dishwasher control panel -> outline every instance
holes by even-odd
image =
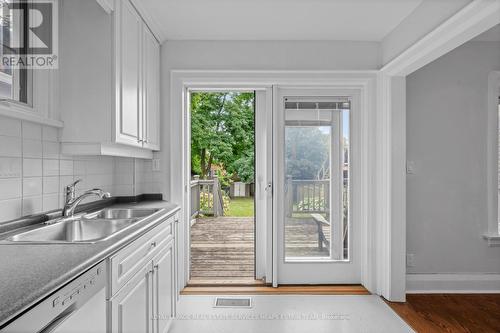
[[[52,296],[52,307],[55,308],[59,307],[65,308],[71,304],[76,302],[80,299],[85,297],[88,293],[93,294],[95,290],[100,290],[104,285],[105,281],[103,265],[98,265],[98,266],[88,271],[78,278],[77,281],[72,281],[78,283],[71,283]]]
[[[31,308],[7,325],[1,329],[1,333],[41,332],[52,331],[52,327],[56,326],[66,318],[70,316],[95,295],[105,288],[106,280],[106,267],[105,260],[79,276]],[[105,295],[103,291],[103,305],[105,301]]]

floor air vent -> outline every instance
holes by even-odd
[[[247,297],[240,298],[222,297],[218,297],[215,299],[215,303],[214,307],[221,308],[250,308],[252,307],[252,303],[251,298],[245,298]]]

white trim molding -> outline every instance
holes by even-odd
[[[456,14],[421,39],[403,52],[397,57],[384,66],[381,70],[388,75],[395,76],[406,76],[438,58],[475,37],[500,23],[500,0],[475,0],[461,10]]]
[[[488,100],[487,104],[488,110],[487,151],[488,155],[487,162],[487,201],[488,212],[487,231],[482,237],[487,241],[489,246],[500,246],[499,213],[499,207],[498,198],[499,186],[498,173],[500,165],[499,164],[500,159],[498,146],[499,142],[499,120],[498,116],[499,110],[500,84],[500,71],[492,71],[488,77]]]
[[[55,119],[50,118],[45,114],[41,114],[41,110],[35,108],[24,104],[13,101],[7,101],[3,100],[5,101],[0,101],[0,116],[3,116],[27,121],[53,127],[62,128],[64,124],[62,121]]]
[[[96,0],[96,1],[102,8],[107,14],[111,14],[114,10],[114,5],[113,0]]]
[[[500,274],[496,273],[460,274],[407,274],[407,294],[430,293],[500,293]]]
[[[359,226],[362,230],[362,239],[360,243],[361,259],[361,282],[369,290],[375,293],[381,292],[384,297],[391,299],[390,295],[384,293],[386,289],[381,287],[382,283],[391,283],[378,278],[384,276],[378,272],[383,265],[379,263],[386,261],[381,252],[373,251],[373,247],[386,240],[377,238],[386,231],[377,229],[383,223],[375,223],[374,215],[375,207],[382,199],[374,200],[376,192],[374,188],[379,182],[373,181],[377,175],[371,166],[377,163],[373,160],[378,158],[375,152],[380,150],[379,145],[384,144],[376,141],[379,136],[374,133],[379,130],[376,125],[377,109],[377,71],[215,71],[175,70],[171,72],[170,111],[170,134],[172,139],[168,142],[164,142],[165,146],[169,145],[172,158],[170,160],[170,187],[172,201],[181,205],[183,217],[182,221],[179,249],[179,262],[184,264],[179,265],[178,288],[182,288],[187,281],[188,277],[187,257],[189,250],[182,239],[187,239],[188,227],[185,221],[189,221],[189,213],[187,208],[189,194],[187,185],[189,180],[188,165],[189,152],[186,146],[189,142],[189,129],[187,125],[190,119],[186,113],[188,107],[186,95],[188,89],[213,89],[222,88],[241,89],[245,88],[256,89],[279,85],[284,86],[290,85],[304,87],[335,87],[341,89],[358,89],[362,97],[362,112],[363,140],[369,147],[364,151],[361,178],[362,197],[358,208],[359,212]]]
[[[382,233],[377,237],[384,240],[373,247],[378,251],[377,258],[383,258],[379,263],[378,278],[381,282],[377,284],[384,289],[378,290],[378,294],[389,295],[389,300],[405,301],[405,290],[412,290],[412,285],[404,286],[411,281],[405,279],[406,269],[405,261],[406,245],[406,177],[404,168],[406,161],[406,132],[405,77],[480,34],[500,23],[500,0],[475,0],[381,68],[379,76],[378,94],[377,135],[379,144],[377,154],[381,156],[377,161],[377,196],[376,222],[382,224],[377,226],[377,232]]]
[[[497,232],[496,234],[487,234],[483,235],[483,237],[487,242],[489,247],[500,247],[500,236]]]

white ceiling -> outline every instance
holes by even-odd
[[[141,5],[165,39],[172,40],[341,40],[364,41],[380,41],[420,4],[423,0],[251,0],[140,0]]]
[[[472,40],[479,41],[486,41],[495,42],[500,41],[500,25],[498,25],[488,30],[475,38]]]

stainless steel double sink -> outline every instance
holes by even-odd
[[[70,217],[64,217],[49,221],[44,225],[39,226],[34,229],[21,231],[5,239],[6,241],[15,242],[42,243],[93,243],[106,240],[118,233],[127,229],[139,221],[156,213],[160,209],[132,209],[110,208],[87,214],[81,214]]]

